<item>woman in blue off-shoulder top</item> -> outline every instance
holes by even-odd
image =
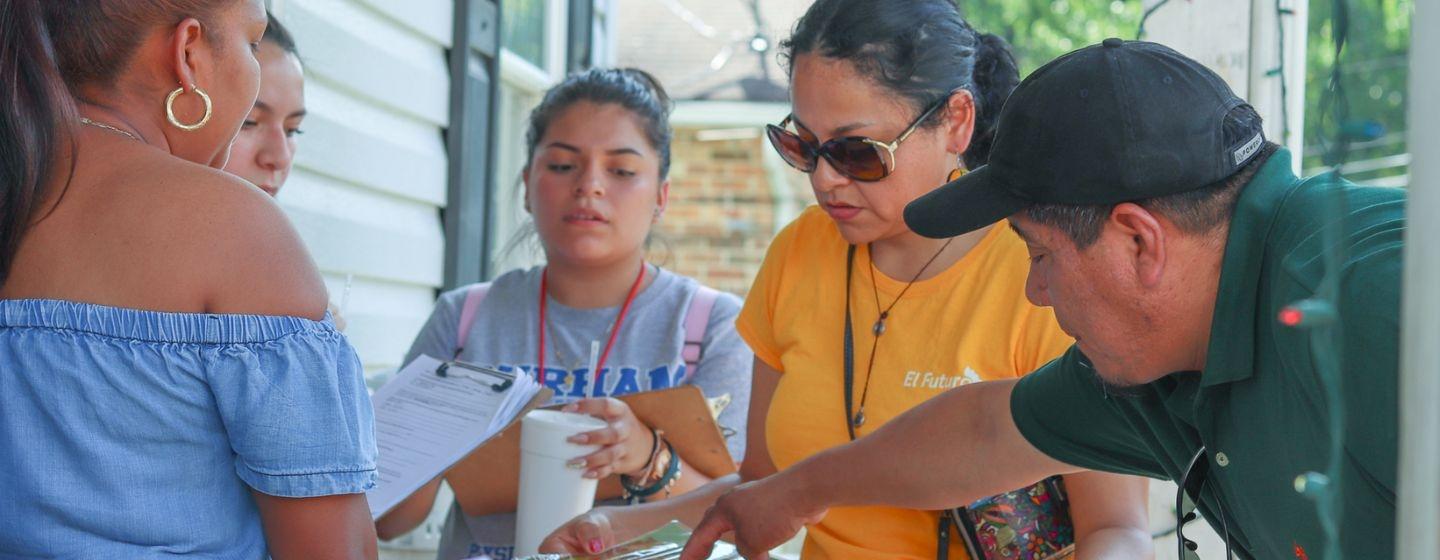
[[[325,312],[328,295],[316,269],[284,215],[262,190],[222,172],[231,141],[256,97],[259,73],[254,53],[267,24],[262,0],[152,0],[145,2],[11,0],[0,3],[0,70],[9,96],[0,107],[0,336],[0,558],[160,558],[375,558],[375,540],[364,493],[376,480],[373,417],[357,355]]]

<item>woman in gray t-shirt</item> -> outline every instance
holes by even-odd
[[[614,396],[692,384],[710,398],[728,396],[730,403],[717,418],[736,462],[743,457],[752,355],[733,327],[741,302],[731,294],[720,294],[707,314],[698,365],[688,365],[682,354],[686,334],[685,321],[697,295],[710,290],[690,279],[645,262],[645,241],[667,205],[670,129],[668,123],[669,99],[652,77],[637,70],[596,69],[572,76],[548,92],[531,116],[527,138],[529,158],[524,174],[526,208],[532,215],[548,263],[542,267],[507,272],[489,284],[464,340],[459,340],[462,307],[474,286],[445,293],[406,356],[406,363],[422,354],[460,360],[533,375],[555,392],[554,402],[606,419],[608,427],[587,436],[603,448],[574,465],[595,479],[618,474],[646,500],[662,499],[704,485],[710,479],[689,466]],[[513,557],[514,513],[469,517],[453,503],[444,527],[438,558],[448,560],[485,556],[502,560]],[[430,483],[376,523],[381,538],[393,538],[418,526],[432,507],[440,483]]]

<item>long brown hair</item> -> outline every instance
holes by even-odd
[[[203,20],[234,0],[0,0],[0,286],[7,279],[21,240],[34,221],[56,175],[58,163],[73,151],[73,134],[78,118],[73,92],[85,85],[112,86],[147,34],[154,27],[174,25],[190,16]]]

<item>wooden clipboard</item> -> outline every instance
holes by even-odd
[[[719,428],[711,414],[708,403],[699,389],[692,385],[615,397],[627,404],[641,421],[650,426],[664,431],[667,439],[686,463],[708,477],[716,478],[737,472],[737,467],[729,453]],[[474,516],[515,511],[517,507],[520,466],[520,439],[519,418],[550,399],[550,391],[544,389],[526,408],[524,413],[493,438],[475,450],[447,471],[445,478],[449,482],[462,509],[467,515]],[[623,492],[616,475],[599,481],[596,501],[621,497]]]

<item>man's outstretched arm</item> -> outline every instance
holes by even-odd
[[[956,507],[984,497],[1022,487],[1052,475],[1082,470],[1052,459],[1033,447],[1020,433],[1011,416],[1011,395],[1017,380],[1008,380],[973,384],[953,389],[893,419],[879,430],[856,441],[821,452],[769,478],[739,486],[717,502],[696,529],[682,560],[704,560],[716,539],[733,530],[735,543],[745,558],[766,558],[767,551],[791,538],[805,524],[817,522],[829,507],[875,505],[934,510]]]

